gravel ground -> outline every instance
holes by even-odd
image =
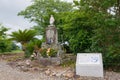
[[[74,78],[69,78],[69,79],[64,77],[50,76],[45,75],[45,73],[43,72],[25,72],[18,70],[20,69],[10,67],[9,64],[8,66],[6,61],[0,61],[0,80],[120,80],[120,73],[112,72],[106,72],[105,70],[104,74],[104,78],[100,78],[90,77],[83,77],[77,76]]]
[[[1,62],[0,63],[0,80],[64,80],[64,79],[57,77],[51,77],[47,76],[43,73],[38,73],[24,72],[20,71],[16,69],[14,69],[8,65],[6,65],[7,63],[3,61]]]

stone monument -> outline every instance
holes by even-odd
[[[102,54],[100,53],[79,53],[77,54],[76,67],[76,75],[85,76],[99,77],[103,77],[103,69]]]
[[[44,49],[48,49],[46,50],[51,49],[53,49],[57,51],[57,53],[56,57],[44,58],[44,59],[48,60],[47,59],[49,60],[47,61],[50,61],[56,64],[60,63],[58,64],[60,64],[61,60],[61,55],[63,52],[61,46],[58,42],[58,33],[57,29],[54,24],[55,20],[53,16],[54,15],[51,15],[49,23],[51,24],[49,25],[48,26],[45,31],[45,41],[46,42],[42,43],[41,48]],[[39,59],[42,61],[43,59],[43,58]]]
[[[45,35],[46,40],[45,43],[42,43],[42,48],[47,48],[45,49],[49,48],[52,48],[56,50],[61,50],[61,47],[59,43],[58,42],[58,33],[57,29],[54,24],[55,20],[53,16],[54,15],[51,15],[49,23],[51,24],[47,26],[49,27],[46,28]]]
[[[53,25],[49,25],[46,29],[46,35],[45,33],[46,39],[46,43],[49,44],[57,44],[58,42],[58,36],[56,27]]]

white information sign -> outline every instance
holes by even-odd
[[[79,60],[78,58],[79,62],[78,60],[79,64],[100,64],[100,55],[96,54],[92,55],[94,54],[79,54],[78,56]]]
[[[102,77],[103,77],[103,69],[102,54],[100,53],[79,53],[77,54],[76,65],[76,75],[85,76]]]

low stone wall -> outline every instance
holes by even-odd
[[[48,65],[60,65],[61,64],[61,60],[63,60],[59,57],[47,57],[49,58],[38,57],[37,59],[39,60],[40,64],[47,66]]]

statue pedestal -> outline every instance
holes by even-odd
[[[55,25],[49,25],[46,29],[46,34],[45,32],[46,39],[46,43],[49,44],[54,44],[52,43],[57,44],[58,42],[58,33],[56,28]]]
[[[50,48],[56,50],[61,50],[62,49],[60,44],[59,43],[57,44],[53,44],[55,43],[50,44],[42,43],[41,48],[46,49]]]
[[[41,53],[37,54],[37,58],[41,64],[46,65],[60,65],[62,63],[62,59],[64,52],[62,49],[60,44],[53,44],[55,43],[50,44],[42,43],[41,49],[47,49],[48,51],[49,48],[54,50],[57,51],[56,56],[54,57],[49,56],[45,57],[41,56]],[[46,53],[47,55],[47,52]]]

